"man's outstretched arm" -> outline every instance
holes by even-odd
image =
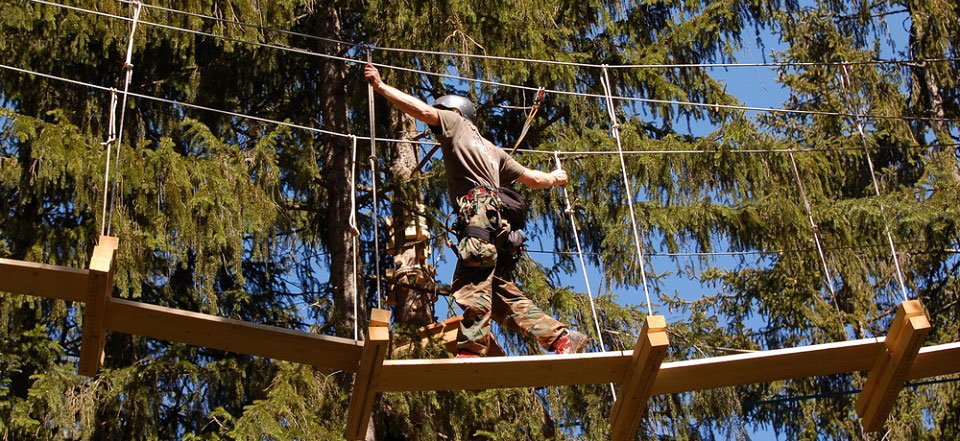
[[[568,182],[568,177],[565,171],[561,169],[555,170],[548,173],[531,169],[526,169],[522,175],[516,180],[526,186],[535,189],[539,189],[548,188],[556,185],[565,186]]]
[[[373,87],[375,91],[383,96],[404,113],[423,122],[429,126],[440,126],[440,118],[437,109],[427,104],[423,101],[415,97],[401,91],[383,82],[376,67],[371,64],[367,64],[364,69],[364,77]]]

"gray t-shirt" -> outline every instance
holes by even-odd
[[[477,186],[486,186],[498,189],[502,183],[510,184],[517,180],[526,169],[505,152],[481,136],[478,130],[470,121],[453,111],[437,108],[441,126],[432,128],[441,144],[448,186],[448,193],[452,204],[456,205],[456,200]]]

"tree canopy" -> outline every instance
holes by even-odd
[[[960,159],[956,150],[960,135],[960,5],[942,0],[834,1],[718,0],[620,2],[550,0],[501,2],[181,0],[162,8],[145,3],[132,42],[132,77],[114,175],[104,177],[111,87],[122,91],[134,4],[127,2],[0,0],[0,102],[0,257],[84,268],[103,224],[120,240],[114,296],[327,335],[350,336],[377,300],[375,268],[394,264],[383,250],[393,231],[372,226],[403,211],[426,217],[436,255],[443,256],[448,218],[442,162],[434,158],[418,173],[396,165],[420,159],[412,143],[378,142],[377,174],[364,167],[370,144],[358,142],[358,182],[352,182],[351,135],[366,136],[371,115],[361,68],[369,54],[391,85],[426,99],[457,92],[479,103],[480,129],[499,145],[512,147],[537,87],[551,90],[517,157],[526,167],[553,169],[554,151],[561,151],[586,257],[602,281],[596,302],[604,339],[612,349],[631,348],[647,307],[641,295],[643,264],[656,311],[669,317],[671,361],[885,335],[894,308],[905,296],[923,301],[933,325],[928,344],[960,340]],[[0,432],[4,439],[342,439],[351,378],[293,364],[120,334],[108,334],[104,369],[93,379],[76,374],[82,316],[80,304],[0,293]],[[556,388],[385,394],[374,409],[376,439],[605,439],[612,396],[607,385]],[[852,406],[861,375],[838,375],[655,397],[640,427],[639,438],[696,439],[747,438],[757,430],[771,430],[790,439],[865,438]],[[532,204],[531,247],[554,251],[524,260],[518,279],[526,293],[546,310],[596,338],[587,295],[574,287],[579,277],[572,232],[558,191],[523,191]],[[908,386],[912,399],[899,401],[886,427],[890,439],[948,439],[960,437],[958,385],[948,381]],[[759,106],[729,92],[725,68],[775,72],[782,102]],[[602,82],[607,75],[610,83],[645,260],[637,259],[621,169]],[[411,139],[412,125],[378,98],[374,117],[378,138]],[[497,331],[509,354],[539,353],[534,341]],[[355,194],[361,234],[356,244],[349,230]],[[438,347],[408,356],[445,358]],[[112,187],[107,218],[102,213],[102,194]],[[374,178],[381,196],[376,208],[370,195]],[[360,275],[352,275],[353,256],[360,258]],[[73,80],[66,82],[17,69]]]

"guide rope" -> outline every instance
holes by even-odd
[[[561,192],[565,202],[565,212],[568,216],[571,226],[579,260],[580,266],[582,272],[591,310],[592,316],[601,350],[602,352],[606,352],[606,347],[591,287],[584,256],[580,241],[575,212],[571,204],[566,187],[561,187]],[[558,154],[555,153],[554,158],[557,170],[563,170],[561,161]],[[617,398],[615,388],[611,382],[610,387],[614,402]]]
[[[115,156],[114,177],[112,181],[111,202],[111,207],[108,216],[106,232],[108,236],[112,234],[112,227],[113,213],[117,209],[119,172],[119,167],[122,148],[122,142],[124,130],[124,124],[130,85],[132,81],[133,70],[132,57],[135,34],[142,10],[142,3],[138,1],[133,2],[134,8],[130,31],[128,37],[128,42],[124,64],[122,65],[125,75],[119,123],[115,145],[117,151]]]
[[[872,184],[880,206],[881,214],[885,211],[882,201],[879,200],[881,194],[873,162],[867,146],[867,142],[862,119],[859,115],[859,110],[853,104],[849,97],[847,97],[847,102],[854,110],[854,119],[868,165]],[[884,230],[891,253],[896,273],[896,278],[905,301],[909,301],[909,296],[905,283],[905,279],[899,261],[899,257],[889,224],[884,217]],[[841,66],[842,74],[840,77],[841,88],[845,89],[849,91],[851,83],[849,71],[846,65]]]
[[[353,283],[354,289],[353,298],[354,340],[359,341],[359,288],[358,265],[359,241],[360,231],[357,226],[356,214],[357,210],[356,203],[356,193],[357,189],[356,180],[357,148],[357,137],[351,135],[351,151],[350,196],[351,209],[348,221],[351,237],[353,271]]]
[[[838,303],[833,278],[823,250],[822,241],[818,225],[813,216],[812,206],[806,193],[793,152],[789,156],[802,201],[809,221],[814,238],[816,248],[821,264],[826,285],[831,295],[833,305],[836,311],[841,331],[844,330],[843,316]]]
[[[380,263],[379,230],[378,195],[377,187],[378,175],[376,164],[377,158],[376,140],[375,119],[375,97],[372,84],[368,84],[369,122],[370,153],[369,162],[371,171],[372,191],[372,202],[373,204],[371,220],[373,224],[374,234],[374,247],[375,255],[374,259],[376,275],[376,295],[378,308],[382,308],[381,277]],[[367,61],[372,63],[372,56],[368,47],[367,54]]]
[[[625,161],[622,148],[622,143],[619,130],[620,126],[617,121],[609,78],[608,69],[604,66],[602,70],[601,83],[606,96],[606,106],[611,122],[611,131],[616,141],[617,148],[622,174],[624,186],[624,190],[631,219],[631,226],[638,259],[638,264],[640,272],[649,315],[653,315],[653,309],[648,284],[645,266],[645,260],[637,227],[636,217],[633,205],[633,200],[632,191],[627,173]]]

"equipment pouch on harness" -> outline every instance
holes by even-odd
[[[484,188],[476,188],[458,200],[460,207],[458,219],[458,241],[457,250],[460,261],[468,267],[487,268],[495,266],[497,261],[497,249],[495,243],[495,238],[501,228],[499,209],[499,203],[496,194]]]

